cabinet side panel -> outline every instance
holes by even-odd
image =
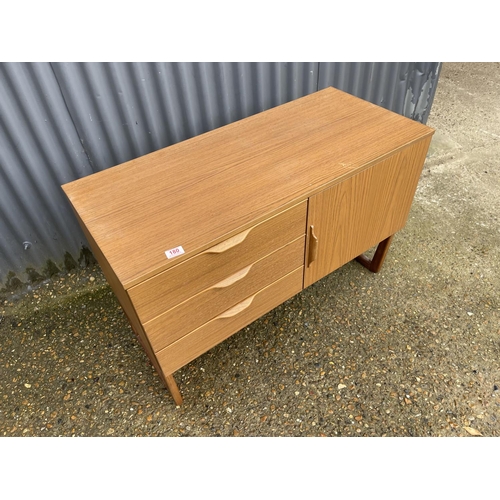
[[[403,228],[406,223],[430,142],[431,137],[426,137],[364,171],[310,198],[308,216],[308,228],[313,224],[315,235],[318,239],[316,259],[306,267],[304,286],[308,286],[356,257],[375,245]]]

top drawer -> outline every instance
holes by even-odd
[[[138,315],[143,323],[147,322],[197,293],[215,284],[239,270],[285,245],[305,233],[307,201],[305,201],[240,233],[161,273],[129,289],[128,292]]]

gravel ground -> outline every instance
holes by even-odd
[[[500,155],[500,65],[496,63],[444,64],[429,122],[436,131],[406,227],[395,237],[382,271],[374,275],[353,261],[332,273],[177,372],[176,376],[185,404],[177,408],[139,345],[98,266],[89,266],[15,292],[0,291],[0,436],[495,436],[500,436],[500,254],[500,170],[498,166]]]

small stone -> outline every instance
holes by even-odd
[[[338,384],[338,389],[340,390],[346,388],[347,386],[343,384]]]
[[[95,277],[92,276],[88,279],[92,282],[95,281]]]
[[[31,384],[27,383],[25,383],[24,386],[29,389],[30,387],[31,389]]]
[[[477,430],[473,428],[469,427],[464,427],[464,428],[470,435],[475,436],[482,436],[482,434]]]
[[[107,432],[107,435],[111,435],[114,434],[115,431],[114,428],[109,428]]]

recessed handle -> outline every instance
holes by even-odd
[[[314,232],[314,226],[312,225],[311,224],[310,229],[309,248],[308,263],[308,267],[315,261],[317,257],[318,245],[318,239]]]
[[[223,313],[218,316],[217,319],[228,318],[235,316],[249,307],[253,301],[256,295],[253,296],[248,298],[239,303]]]
[[[236,246],[244,241],[248,235],[252,228],[249,229],[230,238],[208,249],[203,253],[222,253]]]
[[[253,265],[253,263],[245,268],[235,273],[227,278],[216,284],[211,287],[212,288],[224,288],[230,286],[236,282],[244,278],[249,272]]]

